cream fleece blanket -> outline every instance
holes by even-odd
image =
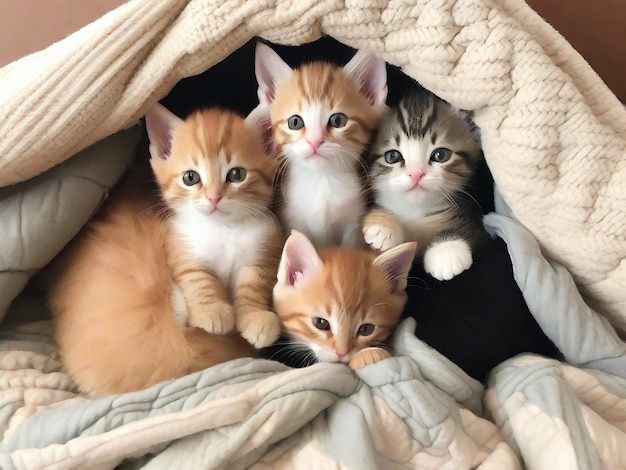
[[[486,157],[502,196],[516,218],[537,237],[546,255],[567,267],[592,305],[609,318],[622,332],[626,332],[626,112],[593,71],[571,47],[520,0],[395,1],[373,0],[133,0],[51,47],[0,69],[0,186],[14,184],[40,174],[102,138],[132,125],[157,100],[163,97],[180,79],[205,71],[256,35],[277,43],[300,44],[328,34],[350,46],[378,54],[451,103],[475,112],[475,120],[481,129]]]

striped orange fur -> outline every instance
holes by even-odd
[[[348,117],[347,125],[341,128],[327,127],[324,137],[327,141],[336,143],[343,148],[349,149],[357,159],[366,148],[386,108],[383,106],[373,107],[366,97],[360,93],[354,82],[342,68],[329,63],[313,62],[295,69],[291,77],[277,87],[275,99],[271,106],[271,120],[275,142],[281,148],[305,139],[307,127],[294,131],[289,129],[284,125],[288,118],[295,114],[304,114],[306,109],[313,104],[320,106],[328,115],[340,111]],[[345,163],[354,165],[354,160]]]
[[[83,393],[96,397],[139,390],[165,380],[170,380],[234,358],[257,356],[256,352],[239,334],[213,335],[199,328],[184,327],[177,323],[172,311],[171,300],[173,283],[165,249],[168,227],[158,208],[158,200],[152,196],[155,188],[142,176],[135,173],[130,175],[105,204],[98,214],[68,246],[64,252],[50,267],[46,277],[49,281],[48,303],[55,321],[55,335],[65,370],[71,375]]]
[[[226,333],[234,327],[255,346],[262,347],[274,341],[279,333],[278,321],[270,308],[270,298],[283,240],[282,230],[269,208],[272,199],[274,179],[277,167],[276,161],[265,153],[262,142],[257,132],[252,132],[248,123],[232,113],[213,109],[193,114],[182,123],[174,124],[171,149],[166,157],[153,156],[151,163],[164,199],[173,210],[171,237],[169,241],[170,263],[175,281],[181,288],[187,303],[190,325],[201,327],[212,333]],[[196,171],[203,180],[188,187],[181,182],[181,175],[190,170]],[[235,168],[245,170],[245,178],[238,183],[228,181],[228,172]],[[208,201],[220,197],[218,210],[211,212],[212,208]]]
[[[50,281],[49,304],[55,320],[56,334],[64,366],[84,393],[97,396],[134,391],[232,359],[258,356],[251,343],[259,347],[273,342],[279,334],[279,319],[270,309],[271,294],[283,239],[278,222],[269,210],[275,169],[274,161],[265,154],[259,134],[244,120],[229,112],[212,110],[196,113],[184,122],[158,105],[147,117],[152,167],[164,198],[159,200],[149,167],[142,161],[104,205],[102,209],[50,267],[46,277]],[[202,180],[191,186],[184,185],[182,175],[190,170],[197,171]],[[245,169],[246,177],[236,184],[226,177],[233,168]],[[216,211],[210,211],[209,198],[217,199]]]
[[[319,360],[329,362],[349,362],[354,355],[365,348],[383,346],[396,326],[406,300],[406,279],[414,257],[416,243],[406,243],[379,255],[371,251],[344,247],[324,248],[317,250],[304,235],[294,232],[286,242],[278,275],[278,281],[274,289],[274,306],[281,321],[283,331],[295,342],[311,350]]]
[[[284,164],[276,197],[277,212],[285,231],[294,229],[306,234],[317,247],[340,245],[358,247],[364,244],[360,228],[360,220],[365,211],[366,201],[363,158],[368,149],[380,119],[386,110],[387,81],[385,63],[379,58],[358,51],[344,67],[322,62],[307,63],[293,70],[268,46],[259,43],[257,47],[255,66],[259,89],[259,112],[265,110],[272,135],[272,148]]]

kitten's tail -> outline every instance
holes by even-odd
[[[174,379],[219,363],[242,357],[254,357],[258,353],[239,335],[212,335],[201,329],[181,326],[176,320],[171,297],[173,284],[163,244],[162,225],[155,214],[136,206],[136,200],[130,198],[104,210],[72,244],[59,260],[59,269],[55,271],[49,297],[49,304],[56,321],[56,335],[65,368],[83,392],[95,397],[144,389],[165,380]]]
[[[248,357],[258,357],[258,352],[244,339],[239,335],[235,333],[224,335],[219,335],[211,334],[199,328],[185,327],[183,329],[185,339],[192,352],[188,373],[195,372],[234,359]]]
[[[247,341],[235,334],[213,335],[199,328],[183,327],[177,323],[170,308],[163,302],[154,302],[155,298],[132,304],[119,297],[111,302],[95,302],[89,305],[79,302],[67,306],[57,317],[57,338],[65,367],[83,392],[92,397],[98,397],[145,389],[163,381],[175,379],[233,359],[259,356]],[[88,286],[85,290],[94,293],[94,289]],[[122,297],[133,298],[122,293]]]

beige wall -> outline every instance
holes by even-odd
[[[0,67],[21,57],[44,48],[86,25],[101,16],[108,11],[124,3],[126,0],[0,0]]]
[[[626,1],[622,0],[525,0],[533,8],[568,40],[572,45],[590,64],[622,102],[626,102]]]
[[[626,69],[626,0],[526,0],[534,8],[568,39],[572,44],[588,61],[622,101],[626,101],[626,80],[624,76]],[[28,54],[46,47],[50,44],[59,40],[117,6],[125,0],[0,0],[0,66]]]

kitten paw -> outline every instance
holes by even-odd
[[[195,312],[195,315],[191,314],[189,320],[189,326],[201,328],[210,333],[217,334],[225,334],[231,332],[235,326],[235,316],[232,306],[226,303],[221,302],[213,304],[208,308],[204,308],[201,312]]]
[[[445,280],[449,280],[466,270],[470,268],[473,262],[471,250],[468,244],[462,240],[451,240],[438,243],[427,249],[424,256],[424,269],[435,278],[441,281]]]
[[[248,313],[237,317],[237,331],[254,347],[258,349],[271,345],[277,340],[280,334],[280,323],[278,317],[274,312],[268,311],[257,311]]]
[[[363,228],[363,233],[365,241],[372,248],[381,251],[385,251],[398,245],[403,242],[403,236],[396,230],[394,230],[379,224],[372,224]]]
[[[383,348],[377,347],[369,347],[371,348],[366,348],[356,353],[351,359],[349,363],[349,367],[354,370],[362,368],[368,365],[373,364],[387,358],[391,357],[391,353]]]

